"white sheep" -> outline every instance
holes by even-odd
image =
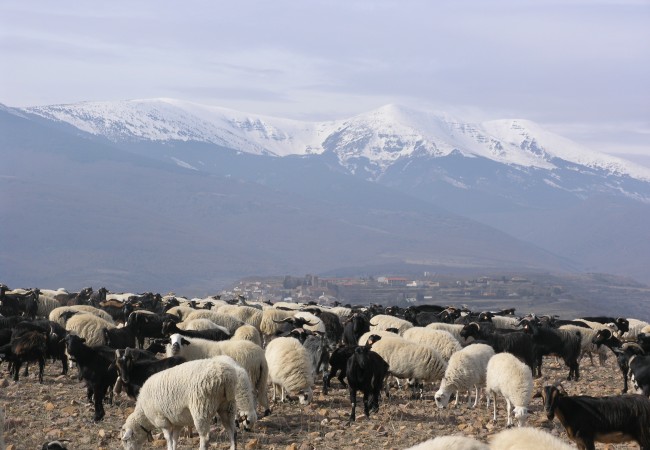
[[[287,331],[290,327],[287,323],[281,322],[286,319],[293,317],[296,311],[287,311],[273,308],[269,309],[263,310],[262,315],[262,319],[260,325],[260,331],[265,342],[267,343],[276,336],[279,331]]]
[[[262,347],[262,341],[259,330],[252,325],[246,324],[238,328],[232,336],[230,340],[245,340],[253,342],[261,347]]]
[[[251,428],[257,420],[256,405],[253,389],[250,378],[245,369],[241,367],[238,363],[229,356],[225,355],[221,355],[213,358],[212,359],[224,362],[230,364],[235,370],[237,375],[236,401],[238,414],[237,421],[247,430]]]
[[[436,350],[429,346],[414,343],[399,337],[382,336],[381,340],[374,343],[372,349],[384,359],[389,365],[389,373],[398,378],[408,379],[413,388],[415,395],[415,389],[417,382],[435,382],[441,379],[444,375],[447,366],[447,362]]]
[[[72,317],[65,323],[65,329],[69,332],[85,339],[85,344],[90,347],[106,344],[103,330],[115,328],[115,325],[112,324],[103,319],[92,314],[82,313]]]
[[[286,394],[296,393],[299,399],[300,404],[307,404],[311,401],[314,382],[312,367],[307,350],[302,346],[298,340],[290,337],[280,337],[273,340],[267,345],[266,352],[266,356],[269,368],[269,380],[273,385],[273,400],[275,401],[280,390],[280,401],[284,401]]]
[[[488,438],[491,450],[519,450],[523,449],[530,450],[575,450],[575,447],[566,443],[542,429],[529,427],[522,427],[520,428],[513,428],[502,431]]]
[[[48,317],[50,321],[57,322],[62,326],[66,326],[61,316],[65,313],[71,311],[91,314],[97,317],[99,317],[112,324],[115,324],[112,318],[107,312],[89,305],[75,305],[73,306],[64,306],[53,309],[50,313]]]
[[[199,359],[211,358],[216,356],[225,355],[229,356],[245,369],[249,375],[258,403],[264,407],[265,414],[269,414],[268,391],[267,382],[269,370],[264,351],[261,347],[251,341],[213,341],[202,339],[185,337],[179,334],[173,334],[167,347],[166,356],[181,356],[189,361]]]
[[[178,323],[177,326],[179,329],[186,330],[190,330],[197,331],[213,329],[219,329],[228,334],[230,334],[227,328],[218,325],[208,319],[191,319]]]
[[[522,328],[521,326],[517,326],[521,319],[515,317],[495,315],[490,319],[496,328],[503,329],[517,329],[521,330]]]
[[[452,354],[458,351],[462,348],[459,342],[448,331],[431,329],[423,327],[413,327],[408,329],[403,333],[402,337],[407,340],[417,343],[432,346],[447,362]]]
[[[301,327],[304,329],[309,330],[320,333],[325,334],[326,332],[325,324],[315,315],[309,312],[305,311],[299,311],[294,314],[294,318],[301,318],[309,322]]]
[[[170,314],[178,316],[182,321],[184,321],[188,315],[196,311],[196,309],[189,307],[191,306],[183,305],[178,305],[180,306],[175,306],[166,311],[167,314]]]
[[[262,310],[248,306],[233,305],[225,304],[227,305],[221,306],[217,309],[213,308],[216,312],[233,316],[241,321],[253,326],[259,330],[262,317]]]
[[[487,365],[491,357],[494,356],[494,350],[489,345],[483,344],[472,344],[453,354],[450,359],[440,386],[434,397],[436,404],[439,408],[444,408],[448,403],[452,392],[475,390],[475,396],[474,408],[478,404],[479,394],[479,388],[485,384],[486,377]],[[471,401],[471,395],[467,402]]]
[[[430,323],[425,328],[437,330],[441,330],[448,331],[453,337],[457,339],[462,346],[464,346],[474,341],[474,337],[467,338],[463,338],[460,333],[464,327],[464,325],[459,324],[437,323]]]
[[[207,319],[227,329],[231,336],[239,326],[243,325],[243,322],[236,318],[227,314],[222,314],[214,311],[208,310],[196,310],[183,319],[187,321],[195,319]]]
[[[382,338],[393,338],[407,340],[393,332],[389,331],[376,330],[374,331],[370,331],[365,333],[360,337],[358,341],[358,345],[366,345],[368,338],[372,335],[376,335]]]
[[[54,298],[42,295],[39,294],[37,305],[37,311],[36,315],[40,317],[44,317],[49,318],[51,312],[55,309],[61,307],[61,304]]]
[[[532,393],[533,387],[532,373],[529,367],[512,354],[503,352],[495,355],[488,361],[486,376],[486,397],[492,396],[494,403],[493,421],[497,421],[497,394],[503,395],[506,401],[507,407],[507,427],[513,426],[513,421],[511,415],[512,408],[514,405],[514,416],[517,421],[517,425],[521,427],[525,425]]]
[[[459,436],[442,436],[431,439],[411,447],[405,450],[490,450],[489,446],[472,438],[458,435]]]
[[[282,308],[290,310],[297,311],[307,305],[300,303],[285,302],[281,301],[273,304],[273,308],[277,309]]]
[[[200,450],[207,450],[210,428],[216,415],[219,416],[230,439],[230,450],[236,450],[235,433],[237,372],[230,363],[214,359],[205,359],[197,361],[190,361],[155,374],[148,379],[141,388],[135,408],[122,427],[122,444],[125,450],[139,450],[155,427],[162,429],[169,450],[175,450],[182,427],[192,425],[197,429],[200,440]]]
[[[351,317],[352,313],[352,309],[350,308],[345,307],[341,306],[338,306],[327,309],[327,310],[337,315],[341,321],[342,323],[346,320]]]
[[[386,330],[390,328],[394,328],[398,330],[398,334],[403,334],[403,332],[412,327],[414,327],[412,323],[404,319],[389,315],[384,315],[380,314],[380,315],[373,316],[370,320],[370,331],[382,330]]]
[[[629,331],[623,334],[623,339],[628,340],[632,340],[636,339],[641,330],[647,326],[649,326],[648,322],[643,321],[638,319],[628,318],[629,326]]]

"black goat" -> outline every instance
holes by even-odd
[[[153,359],[139,359],[134,356],[133,349],[127,348],[124,350],[116,350],[115,355],[115,364],[121,381],[129,397],[136,399],[142,386],[147,379],[154,374],[185,362],[185,358],[176,356],[167,358],[161,360]]]
[[[339,316],[331,312],[325,311],[318,308],[304,308],[304,311],[312,313],[321,320],[325,328],[325,337],[332,345],[336,345],[341,340],[343,333],[343,326],[340,321]]]
[[[629,368],[631,376],[631,380],[635,389],[638,394],[642,394],[646,397],[650,397],[650,355],[634,355],[629,358]]]
[[[39,365],[39,372],[38,379],[41,384],[43,381],[43,373],[48,350],[47,347],[47,335],[39,331],[27,331],[22,334],[13,338],[10,344],[11,348],[11,355],[10,359],[13,364],[12,368],[14,381],[18,381],[21,364],[25,362],[37,361]]]
[[[473,322],[465,326],[460,332],[460,336],[466,339],[469,337],[484,341],[494,349],[495,353],[506,352],[513,354],[530,367],[532,373],[535,373],[536,351],[532,336],[521,331],[510,331],[502,333],[492,327],[487,326],[491,322],[479,323]]]
[[[358,345],[354,345],[348,346],[340,346],[332,352],[329,358],[329,371],[324,374],[323,379],[323,394],[327,396],[330,386],[331,388],[330,380],[338,373],[337,377],[344,389],[348,386],[345,381],[346,375],[347,362],[354,353]],[[378,338],[380,337],[376,335],[372,335],[368,342],[372,343],[379,339],[373,339],[373,337]]]
[[[182,336],[205,339],[215,341],[221,341],[230,339],[231,335],[222,327],[218,328],[203,330],[184,330],[177,327],[177,322],[170,320],[164,320],[162,327],[162,334],[165,336],[169,336],[176,333],[181,334]]]
[[[104,398],[108,390],[115,382],[117,378],[117,372],[114,363],[114,350],[106,346],[100,346],[90,347],[85,344],[85,339],[75,335],[69,334],[65,339],[67,351],[70,356],[79,366],[81,377],[86,382],[88,400],[93,400],[95,409],[94,421],[98,421],[102,420],[105,414],[103,404]]]
[[[348,346],[358,346],[358,341],[362,335],[370,330],[369,318],[361,314],[357,313],[352,315],[349,319],[347,319],[344,325],[343,336],[343,343]]]
[[[597,332],[592,341],[592,342],[598,346],[603,345],[607,346],[615,354],[619,368],[621,371],[623,377],[624,385],[622,393],[628,393],[629,358],[635,354],[642,354],[644,353],[642,349],[629,344],[623,344],[618,338],[614,336],[611,330],[607,329],[602,329]]]
[[[635,441],[639,444],[641,450],[650,450],[650,400],[646,397],[634,394],[626,394],[606,397],[576,396],[569,396],[561,387],[553,386],[545,386],[539,396],[542,397],[547,418],[552,421],[556,415],[566,430],[569,438],[576,443],[580,450],[595,450],[595,442],[616,443]]]
[[[354,352],[347,361],[346,372],[352,409],[349,420],[350,423],[356,421],[356,416],[357,390],[363,393],[364,412],[367,418],[370,416],[370,412],[377,412],[379,408],[379,401],[381,390],[384,385],[384,380],[388,373],[389,367],[388,363],[380,356],[371,350],[372,344],[381,338],[376,335],[371,335],[366,345],[357,347]]]
[[[180,322],[180,318],[174,315],[164,313],[160,314],[151,313],[147,311],[134,311],[128,316],[127,325],[132,325],[135,329],[138,346],[140,348],[144,348],[144,341],[145,337],[152,338],[161,338],[165,337],[162,330],[163,322],[168,320],[176,323]]]
[[[540,324],[538,319],[535,318],[531,319],[523,319],[519,323],[523,328],[525,332],[530,334],[535,345],[536,355],[537,377],[541,376],[542,356],[554,355],[561,357],[565,363],[569,368],[568,380],[579,380],[579,364],[578,360],[581,352],[581,342],[582,336],[579,331],[573,331],[551,328]]]
[[[66,440],[61,440],[63,441],[56,440],[58,441],[53,441],[45,443],[43,445],[40,450],[68,450],[67,445],[66,447],[65,442],[69,442]]]
[[[103,332],[106,345],[114,349],[123,349],[129,347],[135,347],[136,336],[135,325],[134,323],[127,323],[126,325],[120,328],[104,328]]]
[[[54,360],[60,360],[62,364],[62,374],[67,374],[68,368],[68,358],[65,349],[65,344],[63,340],[67,334],[66,330],[56,322],[53,322],[46,319],[41,319],[34,321],[25,321],[21,322],[14,327],[12,336],[15,338],[29,331],[38,331],[47,335],[47,358]]]

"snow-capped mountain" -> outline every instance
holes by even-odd
[[[526,120],[498,120],[479,123],[470,123],[446,114],[417,111],[394,105],[389,105],[351,118],[328,122],[307,122],[255,115],[222,108],[169,99],[155,99],[111,102],[95,102],[27,108],[26,112],[65,122],[91,134],[103,136],[114,142],[159,141],[205,142],[251,154],[283,156],[333,153],[344,168],[374,181],[396,162],[421,157],[445,157],[456,151],[467,157],[482,157],[505,165],[551,170],[558,168],[558,161],[603,171],[616,176],[626,176],[650,182],[650,170],[619,158],[594,152]],[[175,155],[176,160],[183,161],[183,155]]]

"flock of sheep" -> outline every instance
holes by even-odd
[[[199,299],[153,294],[112,294],[103,288],[95,292],[90,287],[78,293],[35,289],[12,291],[0,284],[0,359],[8,362],[11,374],[17,382],[21,366],[38,361],[41,380],[45,358],[61,359],[63,374],[73,362],[87,386],[87,396],[94,404],[94,421],[103,420],[105,402],[123,390],[136,399],[136,407],[121,429],[121,443],[124,449],[139,449],[155,429],[162,431],[169,450],[176,450],[182,428],[190,426],[198,432],[201,450],[207,449],[210,428],[217,417],[236,449],[236,427],[251,428],[261,414],[272,414],[268,389],[274,403],[296,398],[302,406],[311,402],[316,379],[322,374],[324,395],[335,377],[350,390],[351,407],[350,422],[355,421],[356,395],[361,390],[366,417],[380,409],[382,392],[388,398],[393,378],[399,387],[409,388],[412,398],[424,398],[426,392],[432,392],[438,409],[467,396],[467,404],[476,407],[482,396],[493,404],[492,419],[498,421],[498,403],[505,402],[506,427],[518,426],[493,435],[488,444],[463,436],[444,436],[420,444],[412,449],[565,449],[573,447],[539,429],[526,427],[529,405],[534,395],[542,396],[548,418],[557,417],[580,449],[594,449],[594,442],[637,442],[641,449],[650,449],[650,360],[645,361],[645,332],[650,330],[649,324],[634,319],[595,317],[569,320],[531,315],[516,318],[513,311],[474,312],[460,308],[427,305],[406,309],[369,306],[328,307],[281,302],[273,305],[239,299],[228,302],[217,296]],[[534,393],[533,377],[541,375],[543,357],[559,356],[569,368],[568,379],[579,380],[579,361],[585,355],[605,358],[611,349],[624,375],[624,393],[627,389],[629,373],[637,393],[606,397],[569,396],[560,385],[546,386],[540,393]],[[54,441],[42,447],[51,450],[65,446]]]

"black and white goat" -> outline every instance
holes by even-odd
[[[547,418],[552,421],[556,415],[564,427],[569,438],[576,443],[580,450],[595,450],[595,442],[616,443],[636,441],[641,450],[650,450],[650,398],[635,394],[627,394],[605,397],[579,396],[569,396],[561,386],[544,386],[542,392],[535,395],[542,397]]]
[[[123,350],[116,350],[115,355],[115,363],[119,377],[129,397],[136,399],[142,386],[146,380],[154,374],[183,363],[187,360],[183,357],[173,356],[158,361],[152,353],[151,358],[144,357],[131,348],[127,348]]]

